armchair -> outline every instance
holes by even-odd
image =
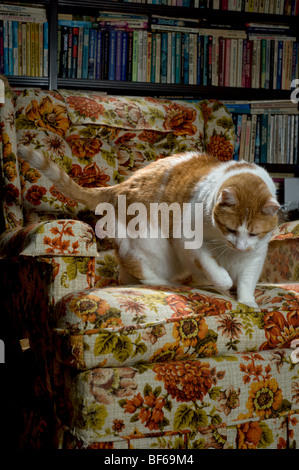
[[[90,92],[56,91],[26,89],[21,91],[11,89],[4,76],[6,87],[5,102],[0,108],[3,232],[0,240],[1,254],[0,265],[3,293],[0,306],[5,318],[2,338],[13,351],[25,337],[30,345],[33,374],[31,400],[22,399],[18,415],[22,417],[20,446],[26,448],[106,448],[110,449],[139,448],[179,449],[216,448],[283,448],[299,446],[299,366],[291,360],[292,341],[299,338],[299,279],[298,221],[280,226],[273,235],[261,280],[256,290],[257,309],[248,307],[214,289],[198,287],[195,279],[185,279],[176,287],[119,285],[117,263],[109,240],[98,240],[94,234],[95,216],[80,205],[65,197],[44,177],[27,163],[17,160],[18,144],[29,145],[46,153],[80,184],[91,187],[117,184],[137,169],[156,159],[178,152],[192,149],[215,154],[221,160],[231,159],[233,154],[234,132],[231,117],[223,105],[215,100],[195,102],[138,97],[119,97]],[[17,407],[17,394],[11,386],[11,401]]]

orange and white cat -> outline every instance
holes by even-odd
[[[182,208],[184,203],[189,203],[193,209],[197,203],[201,203],[203,208],[203,242],[200,248],[190,249],[185,248],[186,237],[176,238],[172,236],[155,238],[120,238],[116,232],[114,243],[120,266],[120,281],[124,284],[140,283],[153,285],[163,285],[172,284],[186,275],[193,274],[199,281],[200,285],[209,284],[222,291],[227,291],[234,285],[237,290],[237,300],[249,306],[257,307],[254,296],[255,288],[261,272],[272,232],[278,221],[277,213],[279,205],[275,197],[275,187],[273,181],[265,170],[255,164],[234,161],[222,162],[210,156],[192,152],[170,156],[152,163],[134,173],[129,179],[115,186],[91,189],[81,187],[74,181],[58,166],[40,152],[23,146],[18,150],[19,157],[26,160],[33,167],[41,171],[64,195],[77,201],[94,211],[99,203],[111,203],[117,212],[119,196],[126,196],[126,204],[142,203],[149,208],[151,203],[179,203]],[[191,217],[197,214],[191,209]],[[195,220],[191,221],[195,227]]]

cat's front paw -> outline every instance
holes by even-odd
[[[218,275],[213,278],[213,283],[216,288],[220,290],[227,291],[229,291],[232,286],[233,286],[233,282],[227,271],[223,268],[219,268],[217,274]]]
[[[249,297],[251,298],[238,298],[238,302],[239,302],[247,306],[255,308],[258,308],[258,306],[256,302],[254,297]]]

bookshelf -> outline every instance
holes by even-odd
[[[8,76],[11,85],[18,87],[39,87],[52,89],[67,88],[77,90],[98,90],[111,94],[140,95],[200,99],[211,98],[223,100],[246,100],[250,101],[265,100],[290,100],[291,89],[274,89],[274,84],[264,88],[260,83],[256,86],[251,86],[253,82],[249,84],[240,86],[233,85],[223,86],[218,79],[217,84],[203,84],[202,78],[196,84],[196,77],[193,83],[185,83],[182,74],[179,83],[172,82],[164,83],[160,80],[156,81],[138,79],[137,81],[100,78],[76,78],[68,76],[63,78],[58,70],[59,44],[58,36],[59,14],[70,14],[78,16],[90,16],[97,18],[101,12],[107,11],[122,14],[146,15],[148,19],[148,31],[155,32],[153,25],[153,19],[156,15],[180,19],[188,18],[198,22],[198,28],[222,28],[226,25],[230,25],[231,29],[246,31],[249,39],[249,32],[246,28],[249,23],[264,23],[275,25],[284,25],[290,28],[297,42],[299,41],[298,16],[289,15],[292,8],[298,12],[299,6],[299,0],[267,0],[259,2],[249,0],[249,4],[258,11],[237,11],[218,9],[212,9],[215,4],[218,8],[224,4],[244,6],[247,1],[241,0],[223,2],[215,0],[190,0],[190,5],[202,5],[197,7],[191,6],[173,6],[173,1],[167,0],[144,0],[150,3],[130,1],[88,0],[84,2],[80,0],[30,0],[31,4],[41,4],[45,6],[47,12],[48,28],[48,75],[40,77],[19,76],[13,75]],[[291,172],[298,176],[299,156],[290,163],[284,162],[260,163],[265,167],[275,173]],[[261,3],[282,5],[280,12],[259,13]],[[19,4],[26,4],[30,1],[19,0]],[[295,77],[299,78],[298,65]]]

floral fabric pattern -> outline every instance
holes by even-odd
[[[259,309],[249,308],[220,293],[200,289],[179,287],[173,289],[141,287],[136,286],[128,288],[121,286],[79,292],[65,296],[57,305],[55,334],[56,350],[61,361],[78,369],[88,369],[96,367],[100,364],[111,367],[132,365],[137,362],[156,363],[226,355],[245,352],[249,346],[261,351],[273,349],[289,348],[293,340],[299,337],[299,293],[286,290],[282,287],[260,286],[256,291],[256,299],[259,304]]]
[[[5,104],[0,106],[0,141],[1,170],[5,198],[2,203],[6,231],[1,235],[0,244],[4,295],[0,297],[4,320],[4,330],[15,347],[20,338],[27,338],[33,352],[35,372],[30,407],[14,395],[14,406],[19,406],[23,415],[22,444],[24,448],[177,449],[270,449],[299,448],[299,364],[292,362],[292,345],[299,336],[299,288],[298,221],[280,225],[273,234],[263,272],[255,293],[258,308],[250,308],[236,301],[234,291],[230,295],[198,286],[195,279],[187,279],[177,286],[118,286],[118,266],[110,239],[97,240],[94,231],[97,218],[84,207],[62,194],[30,164],[17,159],[17,145],[25,145],[42,152],[63,168],[77,183],[86,188],[103,187],[119,183],[143,166],[165,156],[190,150],[209,153],[224,161],[232,158],[235,135],[232,120],[224,105],[214,100],[192,101],[103,95],[93,92],[34,90],[12,91],[5,77]]]

